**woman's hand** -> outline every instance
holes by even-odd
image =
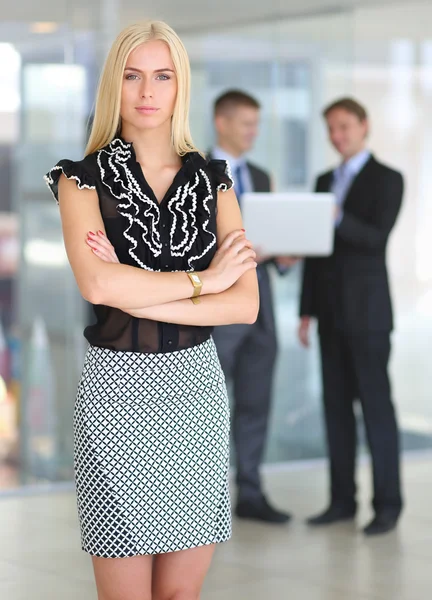
[[[116,253],[112,245],[106,236],[103,232],[99,230],[96,235],[92,232],[88,233],[87,243],[91,248],[94,253],[100,258],[106,262],[113,263],[119,263]]]
[[[203,294],[220,293],[230,288],[244,273],[257,267],[256,254],[250,241],[246,239],[244,229],[233,231],[226,237],[216,253],[208,269],[201,273],[203,281]]]

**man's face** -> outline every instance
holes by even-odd
[[[258,108],[240,105],[232,108],[221,114],[216,117],[215,122],[216,129],[221,143],[228,148],[236,155],[241,155],[251,150],[258,134],[260,113]]]
[[[330,141],[338,153],[346,160],[347,160],[359,152],[364,148],[368,129],[368,124],[367,120],[360,120],[358,116],[342,108],[335,108],[328,114],[326,118],[329,136]]]

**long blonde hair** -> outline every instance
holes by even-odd
[[[178,155],[182,156],[191,151],[197,151],[193,143],[189,125],[190,83],[191,78],[189,58],[182,42],[172,28],[162,21],[153,21],[149,20],[129,26],[120,32],[113,44],[107,57],[99,83],[91,132],[84,155],[91,154],[107,145],[120,133],[121,125],[120,111],[122,86],[124,71],[129,55],[135,48],[150,40],[160,40],[166,43],[169,47],[177,78],[178,88],[175,106],[171,124],[171,136],[173,147]]]

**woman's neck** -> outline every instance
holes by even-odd
[[[128,142],[132,142],[137,161],[142,165],[154,166],[155,167],[180,162],[180,158],[176,153],[172,145],[170,129],[161,132],[161,128],[142,130],[134,129],[124,126],[121,133],[123,139]]]

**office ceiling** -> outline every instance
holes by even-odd
[[[107,20],[113,15],[119,22],[119,28],[131,22],[148,17],[164,19],[179,30],[188,31],[224,27],[241,22],[246,23],[260,22],[284,18],[293,18],[310,15],[316,13],[322,14],[350,9],[356,6],[366,7],[392,3],[399,4],[393,0],[267,0],[263,2],[256,0],[156,0],[71,0],[20,0],[16,2],[0,0],[0,39],[10,23],[28,23],[36,21],[54,21],[60,23],[73,23],[74,27],[88,29],[97,25],[105,8]]]
[[[107,46],[118,31],[127,24],[146,18],[159,18],[167,21],[182,35],[210,32],[221,30],[228,33],[230,28],[246,24],[251,26],[277,22],[283,23],[280,33],[286,32],[289,39],[327,39],[334,42],[357,36],[365,40],[382,42],[386,39],[405,38],[424,40],[431,38],[430,27],[432,16],[432,0],[335,0],[211,0],[37,0],[20,0],[15,2],[0,0],[0,42],[12,43],[23,53],[27,55],[42,49],[46,51],[64,51],[69,32],[73,31],[75,36],[81,35],[81,45],[87,32],[94,30],[105,31],[107,36],[102,43]],[[42,35],[36,40],[29,27],[36,22],[55,22],[60,26],[55,35]],[[328,19],[329,27],[323,27],[323,19],[312,19],[307,17],[332,15],[346,13],[347,19]],[[353,9],[358,9],[354,20],[350,21],[349,12]],[[260,27],[263,36],[266,28]],[[389,6],[392,16],[389,20]],[[386,11],[381,14],[380,7]]]

